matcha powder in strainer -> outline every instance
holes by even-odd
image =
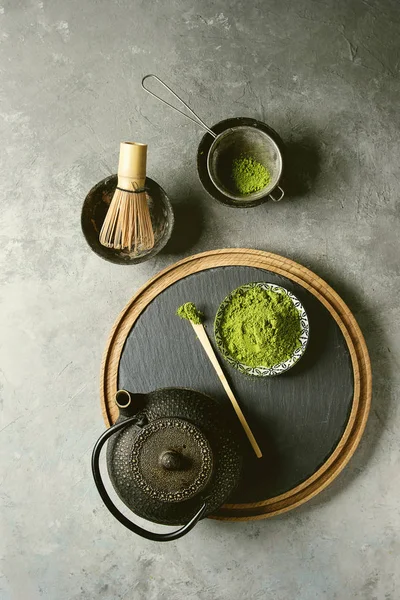
[[[299,314],[291,299],[285,294],[257,287],[245,289],[238,289],[225,308],[220,325],[220,332],[226,349],[232,358],[250,367],[271,367],[286,361],[291,357],[295,349],[301,347],[300,338],[301,329]]]
[[[263,165],[252,158],[243,156],[234,160],[232,167],[232,176],[233,182],[237,190],[244,196],[263,189],[270,183],[271,179],[270,173]]]

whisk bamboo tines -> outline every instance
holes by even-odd
[[[144,188],[146,176],[147,145],[130,142],[121,142],[118,171],[118,183],[100,233],[99,239],[101,244],[109,248],[134,250],[134,252],[149,250],[154,247],[154,233],[149,208],[149,196]]]

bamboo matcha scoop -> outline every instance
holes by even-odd
[[[178,316],[189,321],[193,328],[207,355],[219,378],[242,426],[255,453],[258,459],[262,457],[262,453],[243,413],[223,372],[213,348],[202,323],[203,319],[203,314],[199,311],[193,303],[189,302],[180,307],[177,312]]]

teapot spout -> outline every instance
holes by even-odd
[[[120,415],[126,418],[133,416],[143,407],[145,395],[143,394],[133,394],[126,390],[121,389],[116,392],[115,402],[119,409]]]

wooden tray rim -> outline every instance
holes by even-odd
[[[270,517],[290,510],[312,498],[330,484],[348,463],[358,444],[364,431],[370,407],[372,391],[372,376],[369,355],[362,333],[352,313],[337,293],[323,280],[307,268],[285,257],[264,251],[241,248],[228,248],[208,251],[187,257],[167,267],[148,280],[133,296],[117,318],[108,338],[101,366],[101,386],[100,391],[102,412],[105,423],[109,427],[116,419],[117,411],[111,403],[117,390],[117,383],[119,362],[126,339],[133,325],[147,306],[160,292],[189,275],[213,268],[227,266],[244,266],[268,270],[294,281],[312,293],[328,310],[340,328],[348,346],[352,363],[354,376],[354,392],[352,408],[345,430],[334,451],[315,473],[296,487],[276,497],[254,503],[226,504],[211,518],[226,520],[254,520]]]

